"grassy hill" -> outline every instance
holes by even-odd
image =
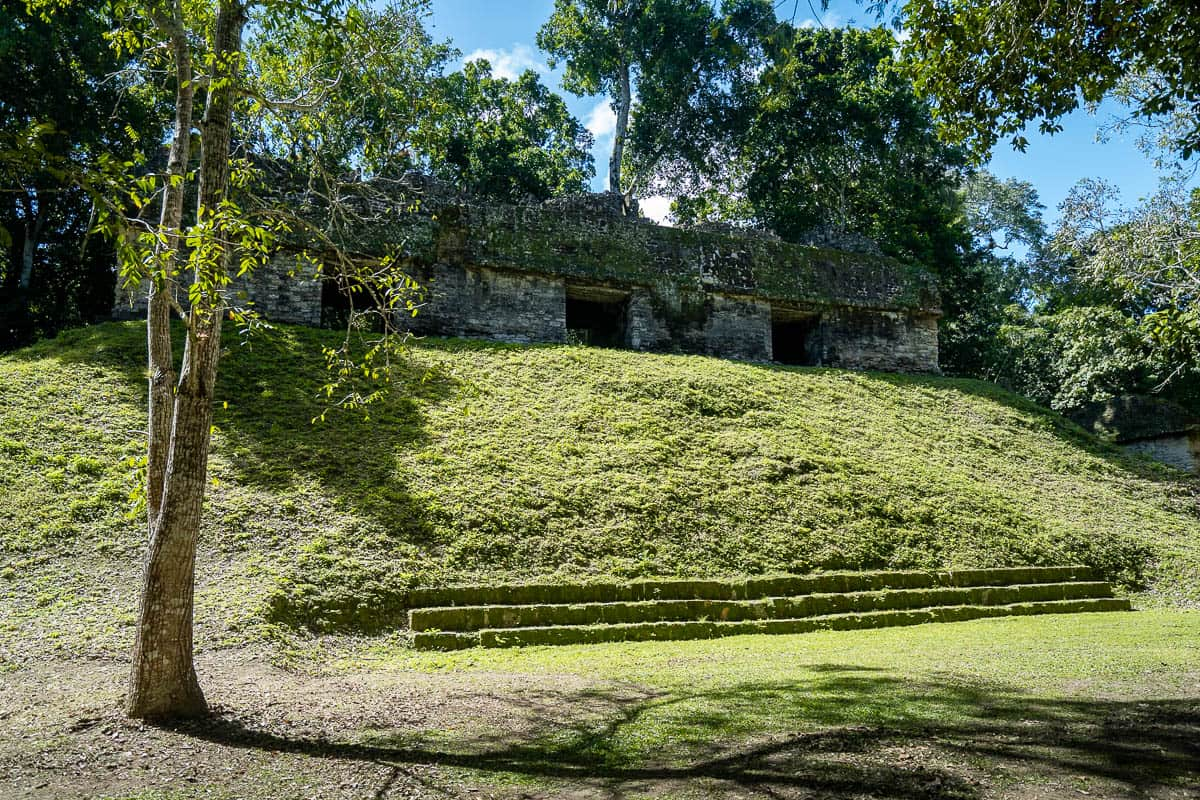
[[[1200,604],[1200,489],[1194,478],[1117,452],[1054,414],[988,384],[970,381],[751,365],[693,356],[654,355],[563,346],[524,347],[433,339],[412,347],[396,391],[364,421],[361,414],[331,413],[322,424],[318,387],[327,380],[320,346],[338,340],[330,332],[284,328],[244,344],[230,337],[219,390],[214,457],[198,575],[201,641],[213,643],[260,635],[269,621],[371,629],[389,624],[408,586],[563,575],[721,575],[837,569],[1087,563],[1151,603]],[[0,644],[36,619],[67,649],[107,648],[127,640],[144,532],[128,515],[144,440],[144,329],[134,322],[78,330],[0,359]]]

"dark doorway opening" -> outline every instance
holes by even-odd
[[[772,346],[773,360],[779,363],[798,366],[816,366],[819,361],[814,335],[819,321],[819,315],[788,309],[772,308]]]
[[[376,314],[361,315],[361,312],[378,309],[370,293],[363,287],[352,284],[348,286],[334,279],[326,279],[322,283],[321,327],[334,330],[346,328],[350,321],[352,311],[360,314],[355,323],[374,332],[381,332],[383,328],[383,319]]]
[[[568,342],[601,347],[619,348],[626,346],[628,293],[601,287],[568,286],[566,296],[566,325]]]

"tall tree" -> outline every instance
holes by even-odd
[[[1197,244],[1200,240],[1200,207],[1195,196],[1173,183],[1133,208],[1122,208],[1117,188],[1101,181],[1081,180],[1060,206],[1060,225],[1031,261],[1025,307],[1012,306],[994,341],[998,352],[988,376],[1060,410],[1118,395],[1160,393],[1200,412],[1200,311],[1197,307]]]
[[[954,191],[962,167],[960,155],[937,140],[926,104],[919,99],[893,58],[894,38],[885,30],[808,30],[780,22],[762,29],[761,60],[729,85],[729,112],[697,135],[713,148],[695,155],[675,171],[682,176],[676,208],[683,222],[709,218],[770,228],[786,239],[799,240],[815,228],[830,227],[876,238],[892,255],[936,267],[962,248],[963,231],[950,231],[959,212]]]
[[[1042,213],[1044,208],[1032,183],[1014,178],[1002,180],[986,170],[978,170],[967,176],[962,189],[964,210],[969,228],[978,243],[986,248],[1006,251],[1016,245],[1037,249],[1047,236]]]
[[[688,133],[689,119],[707,114],[737,46],[707,0],[556,0],[554,12],[538,33],[538,45],[549,53],[552,60],[565,62],[564,87],[578,95],[607,94],[616,117],[608,180],[609,190],[624,195],[627,205],[643,186],[679,135]],[[639,146],[633,160],[627,150],[631,141]],[[747,0],[732,4],[740,9]],[[730,18],[744,19],[744,13]]]
[[[527,70],[515,80],[494,77],[487,61],[474,61],[439,81],[435,87],[441,101],[438,114],[429,116],[419,128],[417,147],[427,158],[429,171],[468,192],[504,201],[519,201],[529,198],[540,201],[557,195],[584,193],[595,171],[591,154],[592,136],[570,113],[562,99],[542,85],[535,71]]]
[[[405,0],[382,9],[363,7],[350,22],[357,47],[345,48],[344,33],[302,18],[293,20],[266,40],[250,43],[250,56],[261,89],[279,97],[300,98],[289,110],[259,106],[258,113],[242,120],[242,135],[252,151],[292,170],[305,172],[309,184],[328,196],[330,185],[349,173],[380,185],[413,170],[430,173],[467,192],[507,201],[583,192],[594,172],[590,135],[569,112],[561,97],[547,89],[532,71],[511,80],[495,77],[486,61],[474,61],[447,75],[446,66],[460,55],[450,44],[433,40],[423,23],[429,0]]]
[[[254,198],[255,173],[246,160],[233,158],[236,118],[256,106],[296,109],[295,98],[273,99],[255,86],[256,67],[250,63],[243,33],[268,37],[300,15],[355,31],[347,22],[359,15],[347,0],[116,0],[112,5],[119,24],[109,36],[153,75],[166,74],[174,93],[169,153],[165,170],[140,176],[129,172],[131,166],[108,157],[98,170],[77,175],[101,204],[101,224],[118,245],[122,276],[129,285],[148,285],[147,325],[149,392],[146,505],[149,535],[126,712],[140,718],[188,717],[206,713],[206,701],[196,677],[193,658],[193,603],[195,556],[206,480],[215,387],[225,317],[245,318],[230,305],[229,288],[235,277],[253,270],[271,256],[278,237],[303,222],[291,209]],[[389,291],[392,312],[410,283],[397,271],[377,264],[371,275],[400,289]],[[367,354],[363,369],[370,375],[386,374],[386,340]],[[30,0],[30,6],[47,18],[72,6],[70,0]],[[182,318],[185,334],[182,357],[177,369],[171,335],[172,316]],[[303,242],[321,233],[323,226],[311,225],[297,234]],[[201,145],[194,170],[192,147],[194,138]],[[337,241],[326,235],[316,246],[337,246]],[[195,198],[194,212],[184,214],[187,198]],[[311,101],[320,104],[320,86]],[[146,215],[158,208],[156,221]]]
[[[635,71],[643,62],[645,26],[641,24],[647,2],[643,0],[556,0],[553,13],[537,34],[538,45],[550,54],[552,59],[565,61],[564,87],[578,95],[605,94],[611,98],[616,116],[612,154],[610,158],[608,182],[610,191],[622,192],[621,168],[633,99]]]
[[[460,55],[449,43],[435,40],[422,22],[429,11],[429,0],[399,0],[383,7],[355,6],[337,27],[323,19],[303,14],[279,21],[270,34],[247,42],[247,51],[259,96],[290,99],[287,104],[254,102],[248,113],[239,119],[239,134],[251,152],[302,172],[309,185],[328,184],[352,172],[364,180],[377,180],[428,167],[428,160],[417,148],[421,130],[448,112],[440,85],[449,63]]]
[[[1038,253],[1045,240],[1045,228],[1038,194],[1030,183],[1013,179],[1001,180],[987,171],[979,170],[968,174],[960,190],[963,219],[972,241],[952,275],[943,275],[943,302],[947,312],[940,329],[939,358],[943,370],[950,374],[989,379],[1008,373],[1010,353],[999,333],[1013,318],[1024,313],[1019,303],[1030,302],[1033,292],[1030,277],[1031,253]],[[1026,251],[1018,257],[1017,248]]]

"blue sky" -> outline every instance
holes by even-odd
[[[603,189],[607,160],[611,146],[612,114],[604,97],[577,98],[560,89],[560,72],[548,70],[545,55],[536,47],[536,32],[551,13],[554,0],[432,0],[431,29],[438,38],[450,38],[466,57],[487,57],[497,74],[514,75],[529,67],[543,73],[543,82],[562,93],[573,113],[597,135],[595,189]],[[1015,177],[1032,182],[1038,190],[1050,223],[1057,217],[1057,207],[1074,183],[1084,177],[1103,178],[1121,187],[1124,202],[1131,203],[1155,190],[1160,176],[1152,162],[1137,150],[1131,134],[1103,143],[1095,141],[1098,130],[1110,118],[1113,106],[1106,106],[1095,116],[1079,110],[1064,121],[1064,130],[1053,137],[1029,132],[1030,145],[1026,153],[1015,152],[1005,142],[998,145],[988,168],[1001,178]],[[837,26],[848,24],[870,25],[872,21],[859,5],[846,0],[831,3],[830,9],[818,17],[811,8],[820,9],[819,3],[802,0],[795,4],[797,24]],[[665,210],[663,203],[651,201],[642,205],[650,216],[660,216]],[[791,17],[794,4],[785,2],[779,10],[780,16]]]

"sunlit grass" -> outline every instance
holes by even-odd
[[[395,391],[369,415],[337,414],[313,425],[324,406],[318,389],[327,379],[319,349],[337,334],[282,326],[246,344],[231,335],[221,370],[212,468],[198,570],[200,640],[207,645],[272,635],[264,617],[270,598],[285,622],[386,630],[401,621],[404,590],[416,584],[512,581],[537,577],[728,575],[844,569],[1085,563],[1140,594],[1140,605],[1200,601],[1200,527],[1193,478],[1119,453],[1043,409],[985,383],[816,369],[785,369],[693,356],[658,355],[563,346],[519,346],[432,340],[417,343],[401,366]],[[139,323],[81,329],[0,359],[0,604],[0,638],[54,630],[54,648],[76,650],[125,646],[145,531],[128,503],[144,442],[144,336]]]

